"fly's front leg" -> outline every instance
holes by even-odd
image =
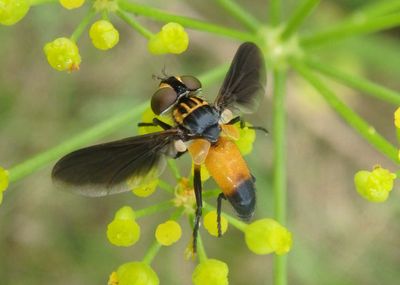
[[[240,116],[236,116],[238,117],[235,117],[228,122],[227,125],[232,125],[238,122],[240,122],[240,128],[242,129],[246,127],[246,123]],[[263,132],[267,134],[269,133],[267,129],[261,126],[247,126],[250,129],[258,130]]]
[[[140,122],[138,123],[138,127],[155,126],[160,126],[162,129],[167,130],[172,128],[172,126],[162,121],[157,118],[153,118],[153,121],[151,122]]]
[[[194,182],[193,182],[196,201],[196,208],[194,225],[193,232],[193,253],[196,253],[197,249],[197,238],[200,225],[200,221],[202,214],[202,194],[201,169],[200,165],[195,164],[194,167]]]

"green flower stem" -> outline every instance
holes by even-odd
[[[346,20],[343,22],[332,27],[322,31],[316,32],[310,35],[305,35],[300,37],[300,44],[304,47],[308,48],[318,46],[324,44],[338,41],[343,39],[349,37],[370,33],[377,32],[381,30],[392,28],[400,25],[400,13],[392,14],[384,17],[372,18],[366,18],[362,20],[356,18],[352,20]]]
[[[385,0],[387,1],[380,1],[370,2],[358,11],[354,13],[354,17],[373,17],[382,16],[391,13],[400,11],[400,1],[396,0],[389,1]]]
[[[31,0],[30,2],[31,6],[35,6],[44,4],[57,3],[60,1],[58,0]]]
[[[175,160],[173,159],[169,159],[167,160],[168,164],[168,165],[172,172],[176,180],[179,181],[181,178],[180,172]]]
[[[222,217],[226,218],[229,223],[230,224],[241,231],[244,231],[247,226],[247,224],[227,214],[223,212],[221,214]],[[204,208],[207,212],[210,211],[216,210],[216,208],[207,203],[203,201],[203,206]]]
[[[278,26],[280,24],[282,16],[282,1],[280,0],[270,0],[269,3],[268,10],[268,14],[270,25],[274,27]]]
[[[146,263],[147,265],[151,265],[151,263],[156,255],[157,255],[158,251],[161,249],[162,245],[156,240],[155,240],[148,249],[144,257],[143,256],[142,262]]]
[[[253,41],[257,42],[258,38],[254,35],[247,33],[228,28],[213,24],[203,21],[191,18],[167,13],[161,10],[153,8],[149,6],[139,4],[131,2],[127,0],[119,0],[118,3],[120,8],[127,12],[145,16],[157,21],[164,22],[175,22],[180,24],[186,27],[216,34],[234,38],[243,41]]]
[[[200,233],[198,233],[197,242],[197,251],[198,255],[199,263],[201,263],[207,260],[207,257],[203,242],[201,237]]]
[[[239,5],[235,2],[231,0],[215,0],[236,19],[239,21],[253,32],[257,32],[259,29],[261,25],[261,23],[249,13],[243,9],[243,7]]]
[[[143,36],[148,39],[154,37],[154,34],[150,31],[144,27],[139,23],[132,17],[129,15],[128,15],[120,9],[119,8],[116,12],[117,15],[129,25]]]
[[[146,208],[135,211],[135,217],[138,218],[144,217],[147,216],[160,212],[168,210],[175,207],[175,204],[173,199],[165,201],[164,201],[160,203],[147,207]]]
[[[160,249],[161,249],[162,246],[156,239],[151,245],[147,251],[142,261],[147,264],[150,265],[154,258],[157,254]],[[169,219],[172,220],[177,220],[183,215],[184,211],[183,207],[180,207],[171,215]]]
[[[361,77],[358,77],[352,74],[347,74],[339,70],[332,66],[328,65],[324,62],[321,62],[315,59],[311,58],[306,58],[305,61],[307,65],[320,72],[348,86],[356,89],[366,93],[374,97],[379,99],[396,105],[400,105],[400,93],[389,89],[382,86],[369,81]]]
[[[365,139],[379,151],[395,162],[399,164],[397,148],[390,143],[374,129],[375,128],[366,122],[357,114],[347,106],[338,98],[335,95],[309,68],[300,62],[292,61],[291,64],[324,98],[331,107],[352,127]]]
[[[77,41],[85,29],[92,19],[96,14],[97,13],[94,9],[90,9],[86,15],[77,27],[72,34],[70,38],[72,41],[77,42]]]
[[[274,213],[275,218],[280,224],[285,225],[286,223],[286,136],[285,138],[286,126],[285,97],[286,74],[285,71],[279,70],[274,70],[274,80],[273,103],[273,130],[272,128],[274,151],[274,167],[273,178],[274,200]],[[274,285],[282,285],[287,284],[287,264],[285,256],[277,255],[274,258],[274,266],[273,270],[274,274]]]
[[[76,149],[112,133],[116,129],[129,123],[133,120],[138,117],[141,112],[148,106],[148,102],[136,106],[126,111],[120,113],[91,128],[55,147],[47,150],[9,169],[10,175],[10,182],[15,182],[27,176],[33,172],[43,167],[49,163]]]
[[[169,193],[174,194],[175,190],[174,187],[173,187],[169,184],[163,180],[159,179],[158,186],[160,188],[164,190]]]
[[[287,39],[298,29],[301,24],[305,19],[319,3],[321,1],[319,0],[303,0],[303,1],[297,8],[294,12],[294,13],[285,26],[285,27],[281,36],[282,41],[283,40]]]

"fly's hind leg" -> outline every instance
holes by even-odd
[[[202,214],[202,194],[201,169],[200,165],[195,164],[194,167],[194,182],[193,182],[196,201],[196,208],[194,225],[193,230],[193,253],[196,253],[197,249],[197,238],[200,225],[200,221]]]
[[[224,193],[220,193],[218,196],[217,201],[217,221],[218,237],[220,237],[222,236],[221,223],[221,219],[222,203],[222,199],[226,200],[226,195],[225,197]]]

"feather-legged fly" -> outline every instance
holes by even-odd
[[[146,181],[150,175],[160,175],[166,157],[176,158],[188,151],[191,155],[194,163],[193,183],[196,201],[196,212],[193,233],[193,251],[196,251],[196,240],[202,213],[202,190],[200,165],[204,164],[222,191],[218,198],[218,225],[220,234],[220,216],[222,199],[227,199],[242,220],[249,220],[254,213],[256,200],[254,179],[237,147],[232,139],[238,136],[237,130],[231,125],[241,120],[240,116],[233,116],[234,112],[247,113],[254,111],[263,95],[266,82],[265,68],[262,52],[255,44],[248,42],[240,44],[214,103],[210,104],[197,95],[201,90],[201,82],[193,76],[169,76],[162,78],[158,89],[151,98],[151,108],[156,115],[172,116],[175,125],[167,124],[156,118],[151,122],[141,122],[138,126],[160,126],[164,131],[131,137],[116,141],[92,146],[75,151],[61,158],[54,167],[52,173],[53,179],[71,186],[72,190],[87,196],[103,196],[132,190],[132,181],[138,185]]]

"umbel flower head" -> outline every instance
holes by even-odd
[[[29,10],[30,6],[30,2],[27,0],[0,0],[0,24],[5,25],[11,25],[15,24],[21,20],[27,13]]]
[[[354,181],[357,192],[365,199],[371,202],[375,202],[377,203],[386,201],[389,195],[389,192],[393,189],[394,179],[396,178],[396,174],[390,172],[389,170],[385,169],[378,165],[371,171],[362,170],[357,172],[354,177]]]

